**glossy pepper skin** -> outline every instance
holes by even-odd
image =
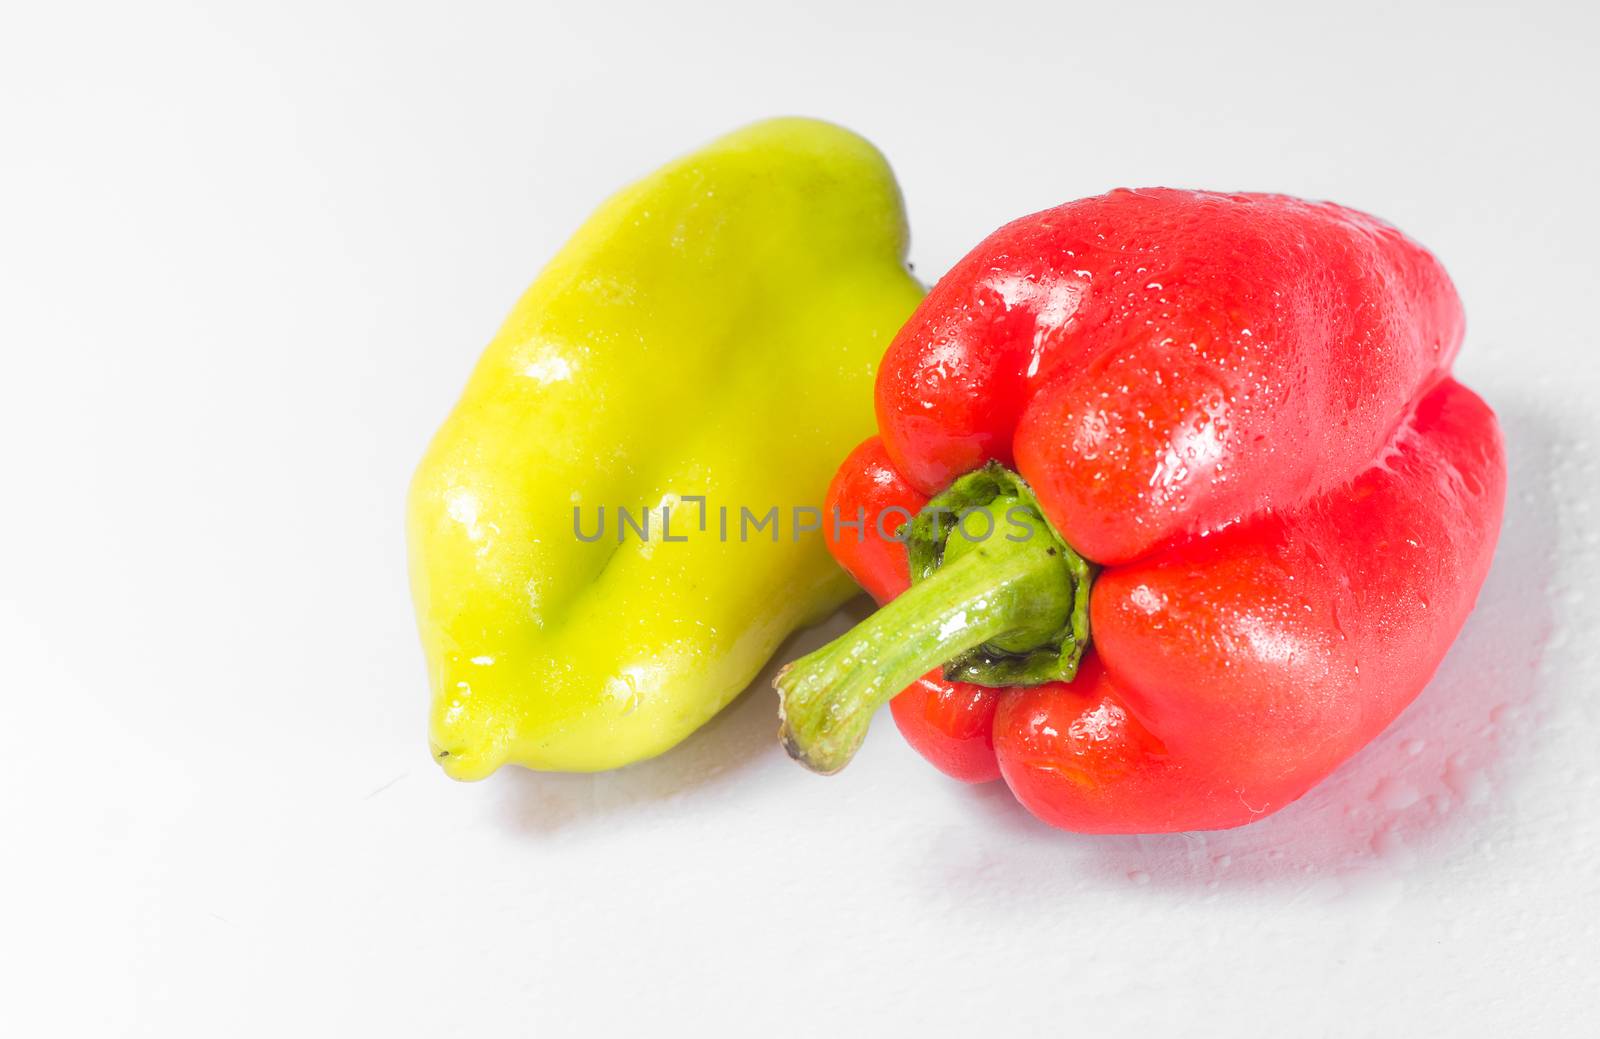
[[[433,689],[430,741],[438,763],[456,779],[481,779],[506,761],[544,770],[587,771],[617,767],[665,751],[714,715],[749,683],[787,633],[828,613],[853,592],[817,533],[719,537],[717,510],[816,505],[838,456],[871,431],[875,362],[923,293],[903,263],[908,236],[898,188],[882,156],[860,137],[824,123],[789,118],[751,126],[665,167],[607,201],[544,269],[493,340],[415,474],[407,508],[413,596]],[[650,540],[618,532],[617,508],[656,510]]]
[[[1426,685],[1472,607],[1497,541],[1505,487],[1503,444],[1492,411],[1448,374],[1464,330],[1460,304],[1442,267],[1394,228],[1346,208],[1279,197],[1142,189],[1083,200],[1016,221],[980,244],[937,285],[888,350],[876,386],[880,435],[857,447],[835,476],[828,503],[842,514],[919,509],[953,480],[994,459],[1017,470],[1060,539],[1100,566],[1087,611],[1093,643],[1072,681],[1002,689],[945,680],[937,667],[894,698],[893,717],[910,742],[944,772],[972,783],[1003,777],[1019,800],[1046,823],[1082,832],[1154,832],[1238,826],[1291,803],[1384,728]],[[781,679],[790,751],[839,764],[814,711],[847,716],[843,681],[816,692],[830,662],[806,658]],[[833,553],[881,603],[897,599],[911,583],[901,544],[835,528]]]

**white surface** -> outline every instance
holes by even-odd
[[[6,683],[1,761],[0,1000],[8,1034],[601,1034],[612,1028],[734,1033],[1073,1034],[1151,1023],[1177,1034],[1577,1034],[1600,1012],[1600,707],[1596,289],[1596,7],[1563,1],[1470,11],[1379,4],[1297,5],[868,5],[853,1],[776,14],[739,2],[683,13],[670,4],[359,6],[40,5],[7,14],[0,35],[0,453],[0,626]],[[1502,547],[1478,609],[1435,683],[1391,731],[1300,804],[1243,831],[1144,838],[1082,838],[1036,826],[999,788],[963,789],[923,766],[882,717],[858,762],[832,781],[805,775],[772,744],[773,697],[758,690],[670,756],[613,775],[539,776],[508,770],[480,786],[453,785],[430,764],[423,737],[425,685],[402,569],[401,498],[410,468],[511,301],[603,193],[701,141],[756,117],[791,112],[833,117],[884,148],[906,186],[919,273],[931,278],[1005,218],[1124,183],[1266,189],[1333,198],[1389,217],[1438,252],[1460,285],[1472,324],[1459,372],[1499,410],[1510,442],[1512,491]]]

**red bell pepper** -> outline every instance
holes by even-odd
[[[824,773],[842,767],[859,746],[874,709],[887,699],[906,739],[943,772],[973,783],[1003,777],[1022,804],[1048,823],[1083,832],[1152,832],[1239,826],[1292,802],[1386,727],[1428,682],[1473,605],[1497,540],[1505,489],[1504,446],[1492,411],[1448,374],[1464,331],[1459,299],[1438,261],[1394,228],[1351,209],[1279,196],[1160,190],[1118,191],[1025,217],[993,233],[938,283],[888,349],[875,394],[880,432],[845,460],[828,493],[832,553],[884,607],[851,633],[785,669],[779,678],[785,744],[799,761]]]

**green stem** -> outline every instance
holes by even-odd
[[[874,711],[925,673],[1010,635],[1015,650],[1016,633],[1057,632],[1087,623],[1076,618],[1078,572],[1087,578],[1087,565],[1050,533],[1016,542],[999,536],[961,545],[960,552],[939,550],[943,563],[852,631],[783,669],[773,682],[780,695],[780,737],[791,756],[813,770],[827,775],[842,769],[860,747]],[[1060,634],[1047,651],[1053,658],[1070,656],[1069,674],[1058,671],[1047,678],[1070,680],[1083,646],[1063,654]],[[1025,635],[1023,642],[1045,645],[1048,639]],[[1087,605],[1087,579],[1082,602]]]

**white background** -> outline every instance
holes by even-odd
[[[1177,1034],[1577,1034],[1600,1012],[1600,730],[1597,288],[1596,6],[1578,3],[1439,5],[855,3],[797,5],[503,4],[32,5],[0,20],[0,737],[0,1028],[10,1034],[675,1034],[1102,1034],[1117,1025]],[[1089,839],[1039,827],[998,788],[967,789],[937,776],[881,720],[855,765],[831,781],[801,772],[773,745],[774,697],[760,687],[672,754],[611,775],[546,777],[508,769],[482,785],[452,784],[431,765],[424,740],[426,685],[408,602],[400,518],[408,472],[513,299],[604,193],[744,121],[784,112],[831,117],[876,141],[903,178],[919,274],[932,279],[993,227],[1019,214],[1123,184],[1265,189],[1336,199],[1390,218],[1436,251],[1459,282],[1471,325],[1459,373],[1499,410],[1510,443],[1511,487],[1503,543],[1477,610],[1434,684],[1393,728],[1306,799],[1260,824],[1227,833]]]

